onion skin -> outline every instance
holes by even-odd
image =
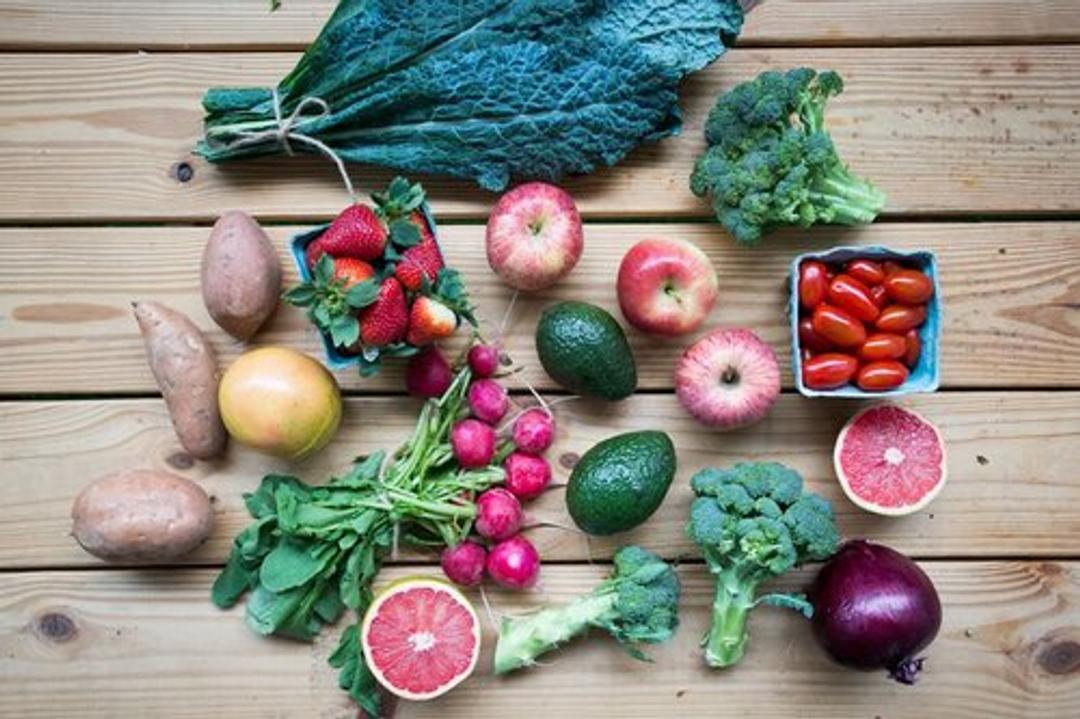
[[[812,622],[815,638],[827,653],[840,664],[862,670],[887,669],[893,678],[904,684],[913,684],[924,662],[914,656],[931,643],[939,631],[942,615],[940,600],[931,580],[912,560],[890,548],[863,540],[855,540],[845,544],[820,570],[809,593],[814,609]]]

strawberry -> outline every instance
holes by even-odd
[[[385,251],[388,239],[387,230],[379,216],[369,207],[359,204],[353,204],[341,212],[316,242],[320,245],[320,249],[334,257],[350,257],[371,261],[381,258]]]
[[[456,330],[458,323],[458,318],[455,312],[440,301],[427,296],[420,296],[414,301],[409,314],[409,323],[406,341],[410,344],[418,347],[449,336]]]
[[[369,263],[362,260],[350,257],[342,257],[334,260],[334,280],[344,280],[343,289],[348,290],[361,282],[375,277],[375,270]]]
[[[397,278],[387,277],[383,282],[373,303],[360,311],[360,336],[363,343],[370,347],[382,347],[399,341],[404,338],[408,324],[408,309],[403,288]]]
[[[420,243],[405,250],[401,259],[395,267],[395,275],[408,290],[415,291],[421,290],[425,275],[430,283],[436,282],[439,271],[445,265],[438,244],[424,223],[422,233],[423,238]]]
[[[318,260],[326,253],[325,244],[323,241],[323,235],[321,235],[310,242],[305,249],[305,257],[309,270],[313,271]]]

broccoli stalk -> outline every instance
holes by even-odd
[[[718,100],[706,123],[706,137],[709,147],[696,164],[690,187],[697,196],[710,197],[718,219],[740,243],[756,243],[765,232],[780,226],[808,227],[816,223],[855,224],[872,222],[885,205],[886,195],[872,184],[850,172],[839,157],[823,120],[828,99],[843,92],[843,81],[835,72],[800,68],[784,73],[769,71],[732,89]]]
[[[676,629],[679,582],[674,570],[664,561],[650,552],[635,546],[628,546],[615,553],[613,574],[589,593],[565,605],[545,608],[536,613],[516,619],[504,619],[500,628],[495,653],[494,668],[497,675],[535,664],[536,658],[594,627],[602,629],[612,635],[634,658],[647,659],[635,645],[639,643],[658,643],[670,638]]]
[[[812,610],[804,596],[796,594],[757,595],[760,584],[786,572],[804,561],[825,559],[836,551],[839,539],[830,504],[816,494],[802,492],[803,480],[797,472],[778,463],[740,463],[729,469],[703,469],[692,478],[691,485],[696,496],[687,530],[688,535],[699,547],[716,581],[711,626],[703,641],[706,663],[713,667],[728,667],[738,662],[743,655],[747,639],[746,622],[750,611],[761,602],[797,609],[809,617]]]

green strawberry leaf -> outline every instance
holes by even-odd
[[[324,304],[317,304],[312,308],[311,317],[313,321],[319,329],[326,331],[330,331],[334,320],[330,308]]]
[[[417,245],[421,240],[421,236],[419,228],[407,218],[399,218],[391,221],[389,225],[389,233],[391,242],[395,245],[402,247],[411,247]]]
[[[382,348],[381,355],[388,356],[397,358],[413,356],[419,352],[419,348],[405,343],[396,343]]]
[[[370,377],[375,375],[379,372],[381,365],[381,353],[379,348],[365,348],[363,352],[358,357],[358,366],[359,374],[363,377]]]
[[[384,255],[384,260],[389,263],[398,262],[403,256],[392,243],[387,245]]]
[[[309,306],[314,303],[318,294],[318,290],[315,285],[308,283],[301,283],[291,288],[284,293],[283,298],[288,303],[298,307],[304,307]]]
[[[314,269],[315,284],[328,285],[333,281],[334,271],[334,261],[329,254],[323,254],[316,263]]]
[[[474,307],[460,274],[455,269],[445,267],[440,269],[436,279],[434,291],[428,290],[425,284],[425,294],[429,294],[451,308],[462,318],[469,322],[473,327],[477,327],[478,323],[474,313]]]
[[[352,345],[359,339],[360,333],[360,326],[358,320],[353,315],[345,315],[335,319],[330,328],[331,338],[335,346],[339,347],[346,348]]]
[[[361,309],[374,303],[378,297],[379,289],[379,285],[370,278],[361,282],[349,289],[345,296],[345,300],[348,306],[355,309]]]

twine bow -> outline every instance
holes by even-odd
[[[322,98],[311,96],[304,97],[287,117],[283,116],[280,98],[277,88],[272,88],[272,103],[277,128],[260,131],[239,131],[237,139],[231,144],[236,147],[258,144],[267,140],[276,140],[290,156],[295,155],[290,141],[300,142],[315,148],[334,162],[352,201],[356,202],[357,196],[343,160],[327,144],[312,136],[301,132],[300,128],[306,124],[322,118],[330,113],[330,106]],[[311,113],[310,108],[315,108],[315,112]]]

